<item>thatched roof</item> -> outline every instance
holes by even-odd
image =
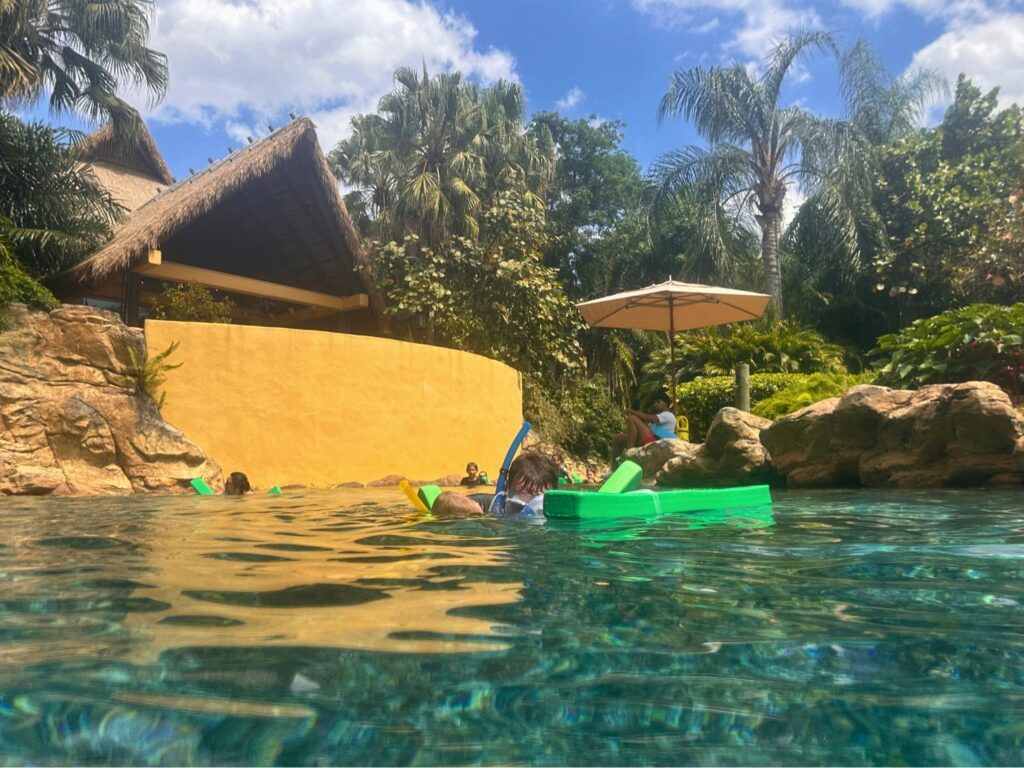
[[[144,262],[150,249],[160,248],[166,260],[342,295],[363,291],[355,272],[360,245],[334,178],[317,141],[314,125],[308,118],[300,118],[159,193],[130,215],[116,230],[113,239],[93,255],[59,277],[62,282],[95,284]]]
[[[129,143],[115,136],[112,124],[108,123],[74,146],[74,150],[77,156],[85,162],[95,161],[109,163],[138,171],[166,185],[174,184],[174,178],[165,162],[150,133],[140,120],[134,137]]]

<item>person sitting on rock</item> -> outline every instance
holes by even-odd
[[[245,473],[236,471],[230,474],[225,484],[224,495],[243,495],[252,491],[249,481]]]
[[[661,439],[676,439],[676,416],[671,410],[671,402],[665,391],[659,391],[654,396],[652,403],[654,413],[646,413],[632,409],[626,409],[626,431],[613,437],[611,460],[613,464],[616,459],[625,449],[643,446]]]
[[[574,481],[571,475],[564,465],[564,458],[560,453],[555,453],[552,457],[552,461],[555,466],[557,474],[557,478],[562,479],[571,484]]]

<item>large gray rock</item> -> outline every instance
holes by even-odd
[[[669,487],[713,487],[767,483],[771,471],[768,454],[759,440],[760,432],[773,423],[768,420],[734,408],[723,408],[715,417],[708,431],[706,441],[691,452],[671,458],[656,476],[656,483]]]
[[[115,314],[82,306],[64,306],[49,313],[30,311],[22,305],[13,305],[5,311],[8,328],[0,334],[0,494],[60,494],[77,495],[122,494],[145,491],[190,492],[189,480],[200,475],[214,488],[223,485],[220,467],[178,430],[164,422],[151,398],[138,392],[129,371],[132,353],[138,361],[145,358],[146,350],[141,330],[126,328]]]
[[[643,446],[626,450],[623,458],[633,461],[642,467],[644,479],[653,478],[672,458],[691,456],[698,450],[699,446],[680,439],[660,439]]]
[[[838,398],[822,401],[778,420],[759,435],[775,468],[794,487],[853,485],[897,487],[931,487],[1018,483],[1024,482],[1024,419],[1000,388],[984,381],[929,386],[913,392],[868,385],[857,386]]]

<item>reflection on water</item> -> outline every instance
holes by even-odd
[[[670,517],[608,524],[524,526],[488,519],[443,522],[415,520],[394,491],[344,491],[271,497],[0,501],[0,764],[717,764],[1016,764],[1024,753],[1024,514],[1018,493],[851,493],[781,494],[773,510],[738,510],[706,518]]]

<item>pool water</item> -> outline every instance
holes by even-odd
[[[1006,765],[1024,763],[1024,499],[1018,492],[853,492],[777,493],[772,516],[747,509],[700,526],[683,516],[592,527],[561,523],[530,526],[488,519],[424,522],[411,516],[397,491],[343,490],[245,498],[3,499],[0,503],[0,764],[264,765],[667,764],[733,765],[876,764]]]

